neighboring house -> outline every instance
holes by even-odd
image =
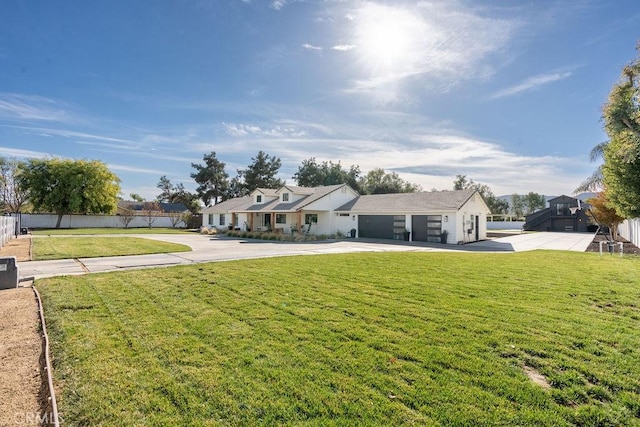
[[[586,212],[589,206],[581,200],[565,195],[548,200],[549,207],[526,216],[526,220],[523,229],[529,231],[579,232],[586,232],[590,222]]]
[[[186,213],[190,210],[182,203],[170,203],[146,202],[126,201],[122,200],[118,202],[117,209],[117,214],[121,215],[124,214],[145,215],[149,207],[152,212],[165,213]]]
[[[486,218],[489,208],[476,190],[445,191],[371,195],[361,196],[346,184],[311,188],[286,185],[278,189],[257,189],[248,196],[225,201],[203,210],[203,226],[210,227],[260,231],[305,232],[313,234],[349,234],[354,228],[358,237],[393,239],[403,240],[407,231],[412,241],[425,241],[440,242],[443,231],[447,233],[447,243],[469,242],[486,239]]]

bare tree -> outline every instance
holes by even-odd
[[[180,223],[184,223],[186,226],[185,215],[185,214],[181,212],[169,212],[168,215],[172,228],[177,228]]]
[[[124,212],[120,214],[119,217],[120,223],[121,221],[126,229],[127,229],[130,223],[134,220],[135,216],[134,212],[131,210],[127,209],[122,211]]]
[[[159,204],[155,202],[144,202],[142,210],[146,218],[149,228],[152,228],[152,226],[155,222],[162,212],[162,210]]]

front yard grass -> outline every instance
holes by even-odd
[[[141,238],[127,237],[42,237],[33,239],[33,260],[45,260],[79,258],[150,254],[192,251],[189,246],[178,244]]]
[[[413,253],[348,254],[261,259],[38,280],[53,344],[55,379],[60,388],[59,403],[64,421],[70,425],[543,425],[611,426],[640,424],[640,280],[638,269],[640,260],[580,253],[542,251],[511,254]],[[550,386],[535,384],[525,372],[539,373]]]
[[[192,230],[176,228],[151,228],[145,227],[143,228],[82,228],[60,229],[36,229],[30,230],[33,235],[89,235],[112,234],[176,234],[193,233]]]

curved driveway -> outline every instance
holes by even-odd
[[[191,252],[146,255],[22,262],[18,264],[20,277],[25,278],[39,278],[64,275],[76,275],[89,273],[169,266],[207,262],[284,256],[363,252],[441,252],[445,251],[508,252],[518,252],[538,249],[567,250],[584,252],[593,238],[593,234],[579,233],[549,233],[543,232],[517,235],[463,245],[447,245],[413,242],[403,242],[387,240],[352,239],[333,240],[317,242],[286,242],[234,239],[193,234],[126,235],[128,237],[139,237],[188,245],[192,248]]]

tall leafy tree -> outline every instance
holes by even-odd
[[[226,164],[217,159],[216,152],[212,152],[203,156],[204,165],[192,163],[191,166],[197,171],[190,175],[198,185],[196,192],[198,196],[203,202],[206,207],[224,200],[229,191],[229,176],[225,170]]]
[[[421,191],[421,187],[419,185],[411,183],[400,178],[396,172],[386,173],[384,169],[380,168],[374,168],[359,180],[359,188],[361,193],[368,194],[410,193]]]
[[[246,169],[238,170],[238,174],[239,180],[242,184],[243,189],[242,193],[248,194],[257,188],[278,188],[284,185],[284,181],[276,177],[281,166],[281,160],[275,156],[271,156],[260,150],[256,157],[252,157],[252,163]]]
[[[25,205],[28,198],[28,191],[20,184],[18,175],[24,162],[20,162],[15,159],[7,159],[0,156],[0,201],[2,209],[6,212],[20,212],[23,206]]]
[[[55,227],[59,229],[62,218],[65,214],[114,213],[117,207],[118,195],[120,191],[120,179],[108,169],[106,165],[100,161],[76,160],[54,158],[52,159],[32,159],[20,167],[19,184],[29,192],[29,199],[35,210],[42,210],[54,212],[59,216]]]
[[[156,201],[160,203],[164,202],[171,203],[182,203],[193,213],[197,213],[200,209],[199,199],[197,195],[187,191],[182,183],[178,183],[177,185],[173,185],[170,180],[164,174],[156,186],[162,191],[156,198]]]
[[[509,203],[496,197],[491,189],[488,185],[474,182],[474,180],[466,177],[466,175],[456,175],[456,179],[454,181],[454,190],[460,190],[472,188],[479,192],[485,201],[491,213],[496,214],[506,214],[509,209]]]
[[[544,196],[534,192],[530,192],[523,196],[523,201],[526,208],[526,214],[530,214],[542,209],[546,208],[546,200]]]
[[[332,161],[323,161],[320,165],[314,157],[307,159],[303,160],[302,164],[298,167],[298,171],[292,177],[299,186],[311,187],[342,184],[346,184],[358,191],[359,184],[358,180],[360,176],[360,166],[352,165],[348,170],[343,168],[340,162],[335,163]]]
[[[606,189],[609,206],[615,209],[620,216],[627,218],[640,216],[640,59],[640,55],[624,68],[620,81],[615,84],[610,93],[607,101],[603,107],[603,115],[604,129],[610,139],[597,145],[592,151],[592,160],[601,157],[605,160],[600,168],[575,191],[591,190],[601,188]],[[640,53],[640,44],[637,49]]]
[[[511,211],[517,218],[521,218],[525,216],[524,215],[526,208],[525,202],[522,196],[521,196],[517,194],[513,194],[511,198]]]

